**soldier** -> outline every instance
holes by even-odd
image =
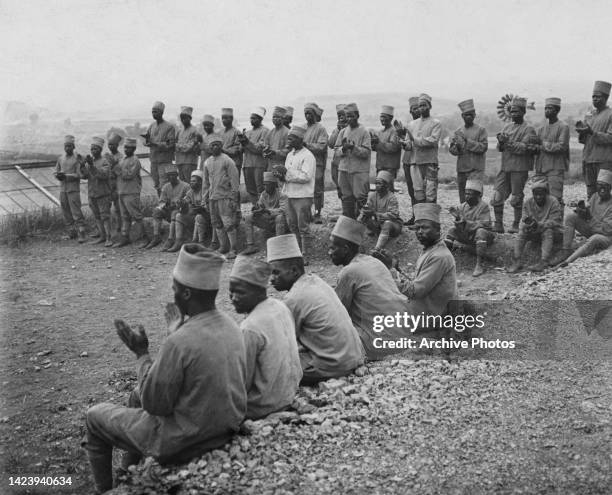
[[[491,231],[491,221],[489,205],[482,200],[483,187],[482,182],[468,178],[465,185],[465,195],[466,201],[458,208],[452,207],[448,209],[455,218],[454,227],[449,230],[445,239],[447,245],[452,251],[455,241],[475,247],[476,255],[476,265],[472,275],[476,277],[483,274],[483,260],[487,247],[494,241],[494,235]]]
[[[535,131],[531,126],[524,122],[524,116],[526,112],[526,98],[516,97],[511,102],[510,111],[512,122],[505,125],[501,132],[497,134],[497,149],[502,153],[501,168],[495,179],[494,196],[490,203],[494,210],[495,218],[494,232],[504,233],[503,218],[504,203],[510,196],[510,204],[514,209],[514,220],[512,226],[507,232],[517,234],[522,213],[524,194],[524,187],[528,178],[528,172],[533,169],[533,145],[536,144],[537,138]]]
[[[184,182],[188,182],[191,178],[191,174],[197,167],[198,162],[199,140],[199,134],[195,126],[191,125],[193,108],[184,105],[181,109],[179,117],[182,125],[178,132],[175,156],[175,160],[179,175],[179,179]]]
[[[387,105],[382,105],[380,116],[380,121],[383,127],[372,135],[372,150],[376,152],[376,171],[384,170],[390,173],[393,179],[397,179],[397,173],[400,167],[401,153],[401,144],[396,130],[392,124],[393,121],[394,107]],[[393,182],[390,187],[393,191]]]
[[[88,179],[88,199],[90,208],[94,216],[100,235],[99,239],[93,242],[96,244],[105,243],[105,247],[112,247],[110,220],[111,192],[110,177],[110,163],[101,155],[105,140],[99,137],[94,137],[90,148],[91,154],[86,156],[85,163],[81,165],[81,177]]]
[[[412,208],[417,202],[414,193],[414,186],[412,180],[411,167],[415,165],[415,154],[410,141],[405,139],[408,131],[395,120],[394,125],[400,138],[400,143],[405,150],[402,159],[403,170],[408,192],[411,200]],[[419,103],[418,97],[409,97],[410,110],[409,111],[413,120],[406,125],[411,134],[414,134],[415,125],[420,116]],[[414,225],[414,212],[411,218],[406,221],[404,225],[410,226]]]
[[[283,124],[283,118],[286,112],[285,108],[276,106],[274,109],[272,115],[273,128],[267,134],[264,140],[263,156],[267,159],[267,171],[271,172],[275,166],[284,166],[285,160],[289,150],[287,143],[288,130]]]
[[[147,131],[143,136],[145,139],[145,146],[150,148],[151,175],[156,189],[159,196],[161,193],[161,189],[166,179],[166,168],[171,169],[174,156],[176,137],[176,131],[174,126],[163,119],[163,115],[165,107],[164,103],[159,101],[154,103],[152,110],[152,115],[155,121],[149,127]]]
[[[80,187],[80,165],[82,161],[82,157],[78,154],[74,154],[75,146],[75,138],[71,134],[64,137],[64,154],[58,158],[56,166],[55,176],[60,183],[60,203],[69,237],[74,239],[77,235],[75,228],[75,224],[78,229],[78,242],[83,243],[86,241],[84,216],[81,210]]]
[[[185,234],[188,228],[193,228],[192,242],[198,242],[203,243],[206,234],[204,221],[195,221],[202,210],[202,201],[203,193],[202,189],[203,179],[203,173],[199,170],[195,170],[191,172],[190,183],[190,188],[183,199],[178,201],[179,210],[175,218],[175,235],[176,239],[173,245],[166,252],[178,252],[186,241]]]
[[[552,97],[545,100],[545,117],[549,121],[537,130],[538,143],[533,147],[537,154],[535,160],[535,169],[536,179],[542,177],[548,184],[549,192],[560,204],[562,214],[564,205],[563,198],[564,174],[569,168],[569,137],[570,133],[569,126],[557,118],[561,108],[561,99]]]
[[[110,174],[111,196],[112,210],[116,218],[117,232],[121,234],[122,228],[122,221],[117,189],[117,181],[116,168],[123,157],[122,153],[117,149],[120,143],[122,138],[118,133],[113,133],[109,136],[107,145],[109,150],[104,156],[110,165]]]
[[[394,193],[391,189],[393,184],[393,176],[388,170],[380,170],[377,175],[376,180],[376,191],[369,194],[367,202],[362,209],[358,220],[364,223],[369,230],[375,235],[379,235],[374,251],[380,251],[384,249],[390,239],[400,235],[402,228],[402,222],[399,212],[399,205]]]
[[[286,111],[284,118],[283,116],[283,124],[289,129],[291,129],[291,125],[293,118],[293,116],[294,108],[290,106],[286,106],[284,107]]]
[[[528,199],[524,204],[519,230],[519,235],[515,245],[513,261],[507,273],[515,273],[522,268],[521,257],[525,246],[528,240],[541,241],[541,260],[527,269],[533,272],[541,272],[550,265],[553,247],[556,237],[560,237],[562,220],[561,208],[556,198],[550,195],[547,182],[542,177],[535,180],[532,186],[533,197]]]
[[[247,192],[253,205],[255,205],[260,195],[264,188],[263,183],[263,173],[267,167],[267,161],[263,155],[263,150],[265,146],[265,140],[268,130],[262,123],[266,110],[262,107],[257,107],[251,111],[250,121],[253,128],[241,134],[239,138],[243,149],[243,171],[246,189]]]
[[[124,146],[124,150],[125,156],[115,168],[115,173],[117,177],[117,190],[122,218],[122,230],[120,240],[115,246],[116,248],[127,246],[130,242],[130,231],[133,221],[138,230],[134,236],[137,241],[140,237],[144,240],[140,247],[146,246],[150,241],[144,229],[143,218],[140,197],[142,186],[142,182],[140,174],[141,166],[139,159],[134,154],[137,146],[136,139],[132,138],[126,138]]]
[[[246,255],[256,253],[258,249],[254,242],[254,226],[263,229],[276,235],[282,235],[286,233],[287,229],[287,223],[285,213],[288,207],[287,202],[287,196],[282,193],[278,188],[278,181],[272,172],[264,172],[264,190],[261,194],[257,203],[252,209],[252,214],[245,216],[245,231],[247,244],[246,248],[242,253]]]
[[[203,171],[203,165],[206,160],[212,155],[211,148],[211,139],[218,137],[214,132],[214,116],[207,114],[203,116],[202,122],[203,134],[198,136],[198,141],[200,144],[200,162],[199,169]]]
[[[233,108],[221,108],[221,119],[224,129],[220,134],[223,142],[222,152],[229,156],[234,162],[238,171],[239,180],[242,168],[242,149],[239,138],[241,134],[233,125]]]
[[[346,121],[345,106],[344,104],[337,104],[336,107],[337,118],[338,118],[336,127],[333,130],[328,140],[328,147],[334,151],[331,163],[331,177],[337,189],[338,198],[341,199],[341,193],[338,182],[338,169],[341,157],[341,147],[337,147],[336,143],[339,132],[346,127],[347,123]]]
[[[488,147],[488,135],[486,129],[474,123],[476,114],[473,99],[461,101],[458,105],[461,111],[461,115],[465,125],[456,130],[450,144],[449,152],[457,157],[457,181],[459,193],[460,204],[465,203],[465,192],[467,180],[483,181],[484,177],[484,173],[486,161],[486,154]]]
[[[314,155],[316,162],[314,196],[314,207],[315,213],[312,221],[317,224],[322,224],[321,213],[324,203],[324,182],[327,157],[328,136],[327,132],[320,122],[323,111],[316,103],[307,103],[304,109],[304,113],[307,125],[304,140],[304,147]]]
[[[584,122],[580,121],[576,122],[576,130],[579,135],[579,142],[584,143],[583,158],[583,174],[589,198],[597,191],[596,183],[599,169],[612,170],[612,111],[607,104],[612,84],[604,81],[596,81],[592,93],[592,101],[594,109],[586,116]]]

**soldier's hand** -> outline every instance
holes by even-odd
[[[165,309],[164,315],[167,325],[167,336],[173,333],[184,323],[184,317],[177,306],[173,303],[167,303]]]
[[[121,319],[115,319],[114,323],[119,337],[122,341],[131,351],[135,353],[137,358],[139,358],[148,353],[149,342],[143,326],[139,324],[135,325],[136,331],[135,331]]]

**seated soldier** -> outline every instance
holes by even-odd
[[[282,301],[267,297],[267,287],[271,270],[268,264],[243,255],[238,255],[231,270],[229,284],[230,300],[238,313],[247,313],[247,317],[240,324],[245,343],[246,355],[247,419],[257,419],[284,408],[292,403],[298,388],[302,372],[295,334],[295,325],[292,313]]]
[[[278,188],[278,182],[273,172],[264,172],[264,190],[261,194],[257,202],[252,208],[252,214],[245,216],[245,230],[247,246],[242,254],[251,254],[256,253],[258,249],[254,242],[254,226],[279,235],[285,234],[288,228],[285,215],[287,207],[287,199],[286,195],[282,194]]]
[[[106,403],[97,404],[87,411],[85,445],[93,474],[97,493],[103,493],[113,487],[112,470],[113,446],[127,451],[122,460],[124,470],[145,456],[152,456],[161,463],[184,463],[208,451],[222,447],[238,429],[246,414],[247,396],[245,384],[245,347],[239,327],[230,317],[216,308],[215,303],[223,257],[196,244],[188,244],[182,248],[173,272],[173,288],[175,304],[168,304],[166,311],[169,334],[161,346],[157,358],[154,363],[149,356],[148,339],[143,327],[138,324],[133,331],[123,320],[115,320],[118,336],[138,358],[138,386],[132,394],[127,407]]]
[[[397,282],[400,291],[409,298],[408,313],[417,315],[422,312],[426,315],[438,316],[446,313],[449,301],[457,299],[457,291],[456,268],[454,257],[440,237],[440,213],[441,207],[436,203],[419,203],[414,205],[415,221],[415,232],[418,240],[424,246],[424,250],[417,260],[413,279],[401,276]]]
[[[162,187],[158,205],[153,212],[153,237],[149,243],[143,248],[150,249],[161,243],[160,231],[163,219],[170,223],[170,228],[168,237],[164,246],[164,250],[169,248],[174,245],[175,239],[175,218],[178,212],[179,205],[179,201],[185,197],[190,188],[188,184],[178,179],[178,171],[174,168],[167,171],[165,175],[166,179],[166,183]]]
[[[164,251],[171,252],[178,252],[186,240],[184,237],[187,229],[193,228],[192,242],[198,242],[203,243],[206,232],[205,223],[202,219],[203,208],[202,203],[202,176],[203,174],[201,170],[193,170],[190,176],[190,188],[183,199],[179,199],[178,204],[178,212],[175,218],[175,235],[176,239],[173,245]]]
[[[303,376],[300,385],[312,385],[327,379],[348,375],[363,363],[363,348],[358,334],[347,311],[332,288],[318,276],[313,274],[305,274],[303,258],[295,234],[288,234],[267,239],[267,258],[272,270],[270,283],[279,291],[289,291],[283,300],[293,314]]]
[[[577,204],[575,210],[566,216],[563,235],[563,247],[558,258],[555,262],[562,267],[566,266],[580,257],[588,256],[598,250],[605,249],[612,245],[612,198],[611,194],[612,184],[612,171],[601,169],[598,175],[596,185],[597,194],[593,194],[588,201],[588,207],[582,200]],[[572,253],[571,246],[576,230],[587,238],[587,242]]]
[[[329,255],[334,265],[344,265],[338,276],[336,293],[347,310],[360,337],[368,359],[376,360],[395,352],[400,352],[404,349],[393,349],[381,348],[384,344],[379,341],[396,340],[402,337],[410,337],[410,331],[400,326],[389,326],[379,333],[375,328],[375,317],[379,315],[393,315],[406,311],[408,298],[399,292],[390,273],[381,261],[371,256],[359,253],[359,248],[362,242],[365,226],[360,222],[345,216],[340,216],[331,233]]]
[[[537,179],[532,186],[532,192],[533,196],[524,203],[522,217],[520,221],[518,238],[515,245],[512,264],[508,269],[508,273],[515,273],[522,268],[521,259],[527,240],[541,241],[541,258],[539,262],[528,267],[529,271],[540,272],[550,265],[552,251],[555,237],[560,236],[562,217],[561,208],[556,198],[550,195],[547,180],[543,177]]]
[[[483,186],[480,181],[472,180],[467,180],[464,193],[466,201],[458,208],[454,207],[448,209],[455,217],[454,227],[449,230],[444,241],[452,251],[455,241],[471,246],[475,246],[476,252],[476,265],[472,275],[475,277],[480,276],[484,271],[483,266],[483,258],[485,254],[487,246],[493,242],[494,235],[491,229],[491,221],[489,205],[482,200]]]
[[[401,232],[403,223],[399,215],[399,206],[398,201],[395,195],[391,190],[393,182],[393,177],[391,173],[386,170],[380,170],[377,175],[376,180],[376,191],[369,193],[367,201],[361,210],[360,216],[358,220],[364,223],[369,230],[378,236],[377,244],[373,250],[378,251],[383,250],[390,238],[396,238]]]

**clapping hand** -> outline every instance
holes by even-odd
[[[166,305],[164,314],[167,325],[167,335],[174,333],[182,325],[184,321],[184,317],[177,306],[173,303],[167,303]]]
[[[136,354],[136,357],[139,358],[148,353],[149,342],[143,326],[139,324],[135,325],[136,331],[135,331],[121,319],[115,319],[114,324],[117,330],[118,336],[129,349]]]

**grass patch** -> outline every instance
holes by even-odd
[[[6,215],[0,218],[0,244],[7,245],[13,247],[34,237],[52,235],[61,232],[64,227],[63,216],[60,208],[56,207],[52,208],[47,207],[43,207],[38,210],[31,210],[20,213]]]

